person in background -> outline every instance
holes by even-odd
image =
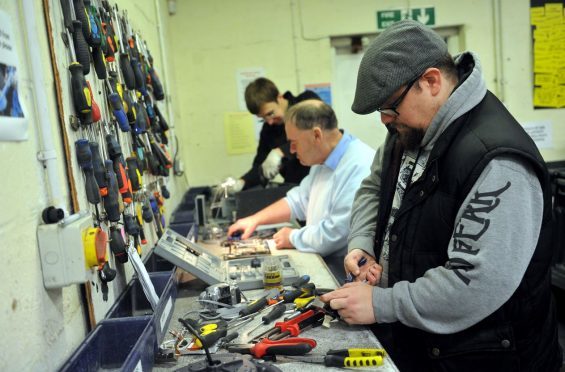
[[[360,65],[352,110],[360,115],[378,112],[389,133],[373,162],[371,175],[365,179],[355,197],[345,268],[356,276],[356,281],[321,297],[350,324],[371,324],[376,335],[401,371],[558,371],[562,364],[562,352],[559,345],[555,310],[551,290],[551,192],[546,165],[534,142],[495,96],[487,90],[477,54],[466,52],[452,58],[443,39],[429,28],[415,21],[405,20],[392,25],[377,37],[368,48]],[[360,268],[358,264],[363,256],[369,261]]]
[[[284,123],[284,117],[286,110],[299,102],[309,99],[321,99],[316,93],[307,90],[295,97],[292,93],[288,91],[281,95],[277,87],[271,80],[264,78],[257,78],[246,87],[245,94],[246,105],[249,111],[263,120],[257,152],[253,161],[251,169],[238,180],[232,188],[233,193],[256,186],[264,184],[274,178],[280,173],[286,183],[293,183],[298,184],[309,173],[309,167],[302,165],[290,151],[290,147],[286,137]]]
[[[346,250],[350,213],[354,195],[362,180],[369,175],[371,160],[376,152],[360,140],[339,129],[335,114],[331,107],[319,100],[307,100],[290,107],[285,116],[285,128],[287,137],[290,143],[290,152],[295,155],[304,166],[311,166],[310,174],[301,181],[300,185],[290,189],[285,197],[250,216],[236,221],[228,230],[228,237],[237,231],[242,231],[241,239],[246,239],[254,232],[258,225],[286,222],[296,219],[306,220],[306,225],[301,228],[284,227],[273,236],[277,249],[295,248],[303,252],[313,252],[322,255],[336,277],[344,277],[343,262]]]

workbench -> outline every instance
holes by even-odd
[[[381,348],[381,345],[371,330],[364,326],[351,326],[341,321],[332,321],[330,328],[319,327],[307,330],[299,336],[316,339],[317,345],[310,353],[314,354],[323,354],[331,349],[362,348]],[[272,250],[271,255],[288,255],[301,275],[308,274],[312,283],[321,288],[336,288],[338,284],[321,257],[317,254],[300,252],[294,249],[286,249],[282,250]],[[179,330],[183,328],[177,319],[192,310],[197,310],[201,308],[197,300],[199,294],[208,286],[203,281],[195,279],[179,285],[179,290],[169,328]],[[279,363],[275,365],[283,371],[324,371],[331,370],[338,371],[338,368],[329,368],[319,364],[295,362],[289,363]],[[201,355],[180,356],[175,363],[155,365],[154,371],[172,371],[204,359]],[[237,329],[239,336],[233,343],[240,343],[249,341],[243,339],[244,333],[261,322],[261,316],[257,316],[253,320]],[[384,360],[384,364],[377,368],[367,367],[363,370],[398,371],[392,360],[387,356]],[[264,291],[260,290],[244,291],[245,296],[250,299],[259,298]],[[219,245],[199,243],[220,256],[223,248]],[[255,336],[272,327],[272,323],[258,328],[251,336]],[[223,348],[217,351],[217,355],[228,353]],[[166,339],[172,337],[166,335]]]

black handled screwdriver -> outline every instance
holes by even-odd
[[[103,198],[104,211],[105,209],[107,217],[111,222],[119,222],[121,216],[120,205],[119,196],[120,198],[119,191],[116,176],[114,172],[113,163],[110,159],[105,161],[107,193]]]
[[[263,296],[263,297],[253,301],[240,311],[239,314],[241,316],[246,316],[254,313],[262,309],[267,306],[268,302],[267,300],[267,296]]]
[[[282,316],[286,310],[286,307],[284,303],[280,303],[274,306],[274,307],[269,313],[265,315],[261,318],[262,322],[258,324],[246,333],[249,335],[262,325],[267,325]]]
[[[85,185],[87,200],[92,204],[98,204],[101,200],[100,195],[99,186],[96,181],[92,161],[92,153],[89,144],[88,140],[84,139],[80,139],[75,142],[77,160],[79,165],[83,171],[85,178]]]
[[[89,142],[89,146],[91,151],[93,170],[94,174],[99,190],[101,196],[106,196],[108,193],[106,174],[106,171],[100,154],[99,145],[97,142]]]

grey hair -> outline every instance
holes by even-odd
[[[337,119],[335,113],[331,107],[322,101],[316,100],[306,100],[294,105],[287,110],[285,117],[285,123],[292,122],[298,129],[303,130],[311,129],[315,127],[319,127],[323,130],[337,129]]]

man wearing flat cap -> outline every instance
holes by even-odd
[[[550,287],[551,239],[551,194],[548,173],[543,159],[533,141],[497,98],[486,89],[478,56],[470,51],[451,58],[443,39],[430,29],[414,21],[406,20],[394,24],[372,41],[361,62],[352,110],[360,115],[378,111],[389,133],[374,158],[370,176],[363,181],[354,199],[345,269],[357,277],[354,282],[321,297],[350,324],[371,324],[376,335],[401,371],[558,371],[562,362],[562,352],[558,343],[555,310]],[[361,257],[367,258],[367,263],[359,267]]]

